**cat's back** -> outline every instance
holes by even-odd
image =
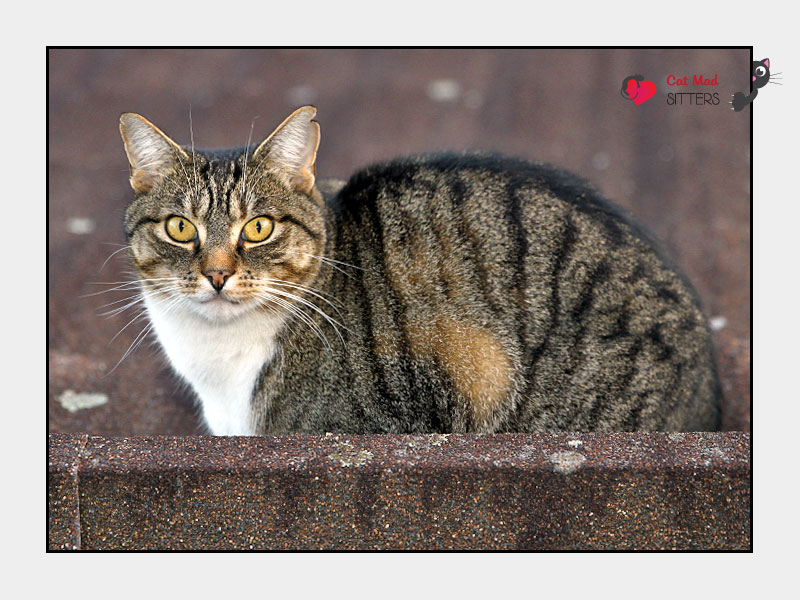
[[[439,372],[445,385],[449,382],[466,401],[463,420],[467,429],[521,431],[576,430],[713,429],[716,425],[719,392],[707,328],[694,292],[641,227],[584,183],[566,172],[516,159],[482,154],[442,154],[413,157],[367,167],[349,180],[332,203],[338,219],[337,257],[364,268],[358,302],[365,306],[374,349],[392,364],[414,364],[426,371]]]

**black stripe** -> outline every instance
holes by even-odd
[[[447,233],[442,226],[442,220],[437,217],[432,209],[421,211],[421,217],[414,226],[423,231],[432,231],[435,246],[430,249],[434,256],[438,256],[442,259],[448,258],[452,260],[453,256],[445,256],[444,251],[445,242],[448,237]],[[435,275],[440,289],[449,302],[453,300],[453,291],[442,267],[442,260],[436,262],[437,267]],[[447,193],[444,198],[438,198],[436,186],[427,180],[418,182],[418,187],[423,187],[427,193],[431,203],[437,202],[440,203],[446,201]],[[452,208],[447,210],[452,213]]]
[[[578,329],[573,338],[572,345],[567,357],[570,361],[570,367],[564,372],[571,376],[581,361],[578,351],[579,347],[584,340],[587,330],[587,321],[584,317],[586,313],[591,307],[594,300],[594,295],[596,287],[607,281],[610,275],[610,269],[607,261],[603,259],[596,265],[581,291],[579,295],[579,300],[572,310],[572,322],[577,323]]]
[[[522,402],[518,404],[517,415],[521,414],[522,409],[529,404],[525,401],[530,399],[533,385],[536,379],[536,366],[540,357],[544,355],[560,323],[560,278],[577,238],[577,229],[569,212],[565,216],[565,226],[562,235],[561,245],[556,254],[553,266],[551,287],[550,318],[550,324],[542,342],[537,347],[524,346],[523,367],[527,379]],[[549,412],[555,405],[556,398],[548,397],[538,411],[541,416]]]
[[[532,382],[535,365],[548,346],[553,335],[558,328],[560,320],[560,278],[572,249],[577,239],[577,229],[570,214],[565,215],[565,228],[562,234],[562,243],[555,257],[552,274],[551,290],[550,315],[550,325],[543,341],[536,348],[527,348],[525,358],[528,374]]]
[[[145,224],[152,223],[159,223],[162,221],[159,219],[155,219],[148,217],[144,217],[137,221],[133,226],[127,233],[127,236],[130,238],[139,227]]]
[[[607,281],[610,275],[610,268],[606,259],[602,259],[595,267],[580,294],[580,298],[578,303],[573,309],[572,314],[574,319],[580,320],[591,306],[594,297],[595,289]]]
[[[377,260],[382,286],[385,290],[384,299],[390,307],[392,322],[396,324],[399,336],[401,355],[399,362],[400,379],[407,383],[405,390],[397,390],[394,394],[388,389],[383,390],[384,397],[391,402],[392,409],[396,415],[399,410],[407,422],[410,414],[414,414],[416,419],[426,423],[433,423],[437,416],[435,410],[426,410],[424,404],[417,402],[412,404],[409,400],[412,396],[412,390],[422,390],[423,386],[418,377],[416,370],[411,368],[411,353],[407,330],[408,320],[404,304],[389,280],[386,259],[386,248],[384,240],[383,222],[379,213],[379,205],[377,185],[369,190],[367,197],[364,201],[368,211],[362,211],[368,213],[369,223],[376,236]],[[415,413],[408,413],[413,408],[420,409]],[[430,426],[435,428],[435,423]]]
[[[233,191],[235,188],[235,182],[233,182],[233,185],[229,186],[225,193],[226,216],[231,216],[231,198]]]
[[[231,202],[233,194],[242,176],[242,169],[237,159],[232,161],[232,174],[229,188],[228,188],[226,196],[226,206],[227,214],[231,215]]]
[[[656,291],[658,297],[669,300],[676,303],[680,302],[680,298],[677,293],[668,287],[666,283],[656,282],[657,286]]]
[[[657,323],[647,330],[645,334],[648,339],[656,346],[659,352],[658,356],[656,358],[657,361],[665,361],[671,358],[674,353],[674,348],[666,343],[660,331],[660,324]]]
[[[280,223],[286,222],[294,224],[302,229],[315,241],[319,241],[319,235],[311,230],[303,223],[295,218],[288,215],[275,220]]]
[[[637,337],[628,351],[625,356],[628,361],[629,367],[621,381],[619,394],[624,397],[629,396],[628,389],[633,378],[637,372],[636,361],[643,348],[644,344],[641,337]],[[637,395],[638,401],[636,405],[629,413],[624,420],[622,426],[622,431],[634,431],[638,430],[640,423],[640,417],[645,405],[645,399],[650,392],[639,392]],[[594,427],[598,415],[593,408],[590,421],[593,427]]]
[[[359,270],[355,278],[359,291],[360,305],[363,311],[363,316],[361,323],[364,329],[365,347],[374,349],[374,318],[370,292],[364,280],[369,272]],[[370,254],[368,247],[369,229],[376,229],[375,224],[367,221],[367,216],[362,212],[357,213],[359,225],[358,232],[363,232],[364,236],[355,235],[354,239],[350,240],[355,254],[356,264],[366,267],[365,257]],[[378,401],[390,398],[389,390],[385,380],[382,366],[374,351],[367,353],[365,358],[368,363],[371,375],[371,379],[376,390],[381,397]],[[370,285],[374,294],[377,290],[375,285]]]
[[[633,284],[637,282],[646,276],[646,270],[643,261],[639,259],[632,273],[625,277],[624,282]]]
[[[685,365],[683,361],[675,363],[674,368],[674,376],[672,381],[664,396],[664,401],[668,400],[669,404],[666,409],[660,411],[661,418],[659,425],[662,429],[666,423],[666,419],[673,413],[677,405],[677,400],[674,395],[676,390],[681,382]]]
[[[210,204],[208,213],[206,214],[211,214],[217,207],[217,196],[215,186],[212,185],[210,177],[205,177],[205,186],[208,191],[210,200],[209,204]]]
[[[512,237],[515,245],[516,255],[510,263],[517,266],[513,270],[513,288],[517,297],[518,315],[517,321],[521,329],[519,340],[520,347],[525,348],[528,331],[528,317],[524,299],[527,286],[527,280],[524,267],[527,261],[528,249],[528,243],[523,224],[522,212],[519,198],[517,193],[523,182],[517,179],[513,179],[506,184],[506,196],[509,200],[507,207],[507,217],[509,229],[514,232]]]
[[[599,336],[599,339],[604,342],[609,342],[629,335],[630,334],[628,326],[629,325],[630,315],[628,308],[630,300],[626,300],[623,304],[615,307],[605,312],[608,314],[616,311],[617,317],[614,323],[614,328],[607,334]]]
[[[469,231],[469,226],[464,214],[464,206],[467,200],[467,187],[457,174],[452,173],[446,178],[454,199],[452,209],[456,217],[458,237],[465,243],[469,245],[469,253],[472,259],[473,270],[476,274],[481,295],[490,308],[490,313],[494,315],[501,315],[504,311],[491,296],[486,265],[481,260],[483,253],[479,247],[475,238]]]

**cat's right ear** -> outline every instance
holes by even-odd
[[[158,128],[142,116],[134,113],[123,113],[120,118],[120,131],[131,170],[130,183],[135,193],[144,193],[149,191],[158,180],[172,171],[177,165],[178,161],[189,162],[189,157],[180,147]]]

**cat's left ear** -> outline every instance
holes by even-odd
[[[316,156],[320,140],[320,131],[319,124],[312,120],[318,110],[314,107],[306,106],[295,110],[255,151],[253,157],[258,163],[262,162],[279,173],[292,188],[305,193],[310,193],[313,188],[315,180]]]
[[[763,61],[766,67],[767,65],[768,69],[770,66],[770,62],[768,58],[767,59],[763,59],[765,60]]]

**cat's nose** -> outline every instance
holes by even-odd
[[[210,269],[203,271],[203,273],[217,292],[221,291],[228,279],[233,273],[233,271],[229,269]]]

